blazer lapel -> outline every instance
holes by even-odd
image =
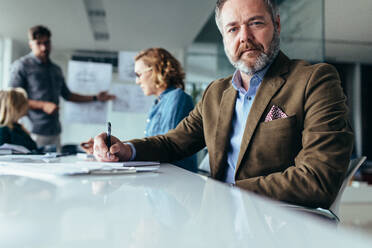
[[[274,62],[271,67],[266,74],[258,90],[253,103],[252,107],[248,116],[243,136],[239,155],[236,168],[235,173],[237,172],[251,140],[254,132],[261,118],[264,111],[266,110],[267,106],[272,98],[285,82],[284,78],[280,77],[280,75],[288,71],[288,67],[286,62],[290,60],[285,55],[280,52],[277,58]]]
[[[210,158],[215,158],[215,161],[211,161],[211,166],[216,167],[211,170],[212,177],[219,178],[223,176],[224,174],[225,167],[223,166],[226,159],[228,148],[228,143],[230,135],[231,124],[234,112],[235,105],[237,94],[237,92],[232,85],[224,91],[221,101],[220,106],[219,114],[217,124],[215,139],[215,150],[216,154]]]

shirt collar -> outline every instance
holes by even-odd
[[[175,89],[175,87],[173,86],[171,86],[169,87],[162,92],[155,100],[155,104],[157,104],[161,99],[165,95],[171,91]]]
[[[267,65],[262,69],[254,74],[251,79],[250,82],[251,87],[250,87],[249,91],[252,91],[250,90],[252,87],[256,88],[260,85],[266,73],[270,67],[271,65],[271,63]],[[242,86],[242,80],[240,71],[237,69],[234,73],[233,75],[232,82],[233,87],[238,91],[244,94],[248,93],[247,92]]]
[[[36,63],[41,64],[49,64],[50,63],[50,59],[47,59],[49,60],[45,63],[44,63],[36,56],[35,55],[33,52],[30,52],[29,55]]]

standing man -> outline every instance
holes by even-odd
[[[91,96],[85,95],[81,95],[71,92],[66,85],[61,68],[50,60],[51,44],[51,33],[47,27],[39,25],[30,28],[28,34],[30,47],[32,52],[14,62],[11,72],[10,85],[13,87],[21,87],[25,89],[28,95],[29,111],[28,115],[33,125],[32,132],[32,137],[36,142],[38,146],[43,146],[53,144],[60,150],[60,142],[61,124],[59,120],[59,97],[62,96],[65,100],[75,102],[107,101],[116,98],[112,95],[110,95],[105,92],[101,92],[97,95]]]
[[[94,152],[97,159],[105,161],[130,160],[143,160],[173,161],[197,152],[206,145],[209,152],[211,177],[273,199],[310,207],[329,208],[336,196],[344,178],[352,151],[353,137],[347,117],[346,98],[343,93],[337,71],[331,66],[325,63],[312,65],[304,61],[291,60],[281,52],[279,47],[281,24],[277,6],[274,0],[218,0],[216,7],[216,21],[222,35],[226,54],[236,70],[232,76],[214,81],[206,89],[201,100],[190,114],[177,127],[166,134],[145,139],[138,139],[123,143],[113,136],[109,154],[105,144],[106,134],[99,134],[94,141]]]

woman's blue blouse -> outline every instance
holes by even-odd
[[[167,133],[170,129],[174,129],[189,113],[194,107],[194,105],[191,97],[181,89],[173,87],[170,87],[163,92],[162,92],[158,99],[156,99],[154,104],[151,109],[148,116],[146,129],[145,133],[146,137],[151,136],[159,135]],[[194,155],[187,158],[173,163],[181,167],[191,171],[196,171],[197,169],[196,156]]]

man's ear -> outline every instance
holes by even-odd
[[[281,27],[280,20],[280,16],[278,15],[276,18],[275,22],[274,23],[276,26],[278,32],[280,35]]]
[[[32,49],[32,41],[30,39],[28,43],[29,44],[29,48]]]

